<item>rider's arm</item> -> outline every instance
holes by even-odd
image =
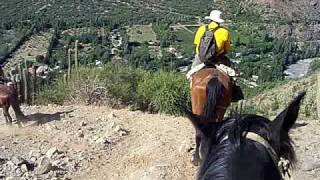
[[[228,38],[224,45],[224,47],[225,53],[229,52],[231,49],[231,36],[229,32],[228,34]]]
[[[194,45],[195,43],[197,50],[196,48],[197,55],[198,53],[198,47],[199,47],[202,36],[205,34],[206,29],[204,25],[203,25],[199,27],[195,35],[194,41]]]
[[[200,44],[201,37],[204,35],[205,31],[205,25],[204,27],[203,25],[199,27],[195,35],[194,42],[195,46],[196,45]]]

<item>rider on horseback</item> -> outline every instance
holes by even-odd
[[[225,72],[230,76],[235,76],[236,74],[232,67],[233,67],[233,64],[230,60],[226,55],[231,49],[231,40],[229,31],[224,27],[220,26],[220,23],[223,23],[224,21],[221,17],[222,12],[217,10],[213,10],[210,14],[211,15],[204,18],[210,21],[208,25],[204,25],[200,26],[195,35],[194,43],[196,46],[196,53],[194,61],[192,65],[191,69],[187,75],[188,79],[192,76],[192,74],[198,71],[207,66],[213,66],[222,71]],[[243,94],[239,86],[237,86],[233,81],[233,102],[243,99]]]

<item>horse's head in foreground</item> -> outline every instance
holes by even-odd
[[[298,95],[289,105],[286,109],[281,112],[273,121],[261,116],[245,114],[230,118],[226,118],[226,120],[221,122],[208,122],[202,119],[202,117],[194,114],[187,110],[186,113],[193,124],[197,128],[203,133],[203,137],[201,144],[201,153],[204,158],[198,174],[198,179],[229,180],[278,180],[282,179],[281,173],[278,167],[280,156],[290,161],[292,166],[295,161],[295,154],[289,134],[289,131],[297,120],[300,104],[306,92],[303,92]]]

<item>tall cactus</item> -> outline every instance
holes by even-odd
[[[316,100],[317,98],[316,103],[317,101],[317,114],[319,121],[320,119],[320,71],[317,76],[317,89],[316,90],[317,96]]]
[[[22,65],[20,64],[17,65],[19,75],[18,92],[19,96],[18,94],[20,102],[23,102],[23,97],[22,99],[24,91],[23,90],[23,72]]]
[[[28,60],[24,59],[24,66],[25,66],[23,70],[23,75],[24,91],[24,100],[27,105],[29,103],[28,99],[29,101],[29,96],[28,92],[29,94],[28,85],[28,70],[27,61]]]
[[[77,72],[78,70],[78,40],[76,40],[75,43],[75,68]]]
[[[24,90],[24,102],[28,104],[28,96],[29,98],[28,93],[29,93],[28,88],[28,71],[26,67],[24,70],[23,68],[23,76]]]
[[[32,84],[33,82],[32,87],[32,104],[35,104],[36,94],[37,81],[36,72],[36,68],[33,64],[32,68],[32,72],[33,70],[32,75]]]
[[[68,79],[70,79],[71,73],[71,49],[68,49],[68,76],[67,74]]]

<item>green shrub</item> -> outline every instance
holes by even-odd
[[[187,105],[190,101],[189,86],[188,82],[184,76],[175,72],[164,71],[160,71],[156,73],[146,73],[143,78],[143,80],[139,83],[137,92],[140,98],[144,100],[144,103],[148,102],[156,112],[157,111],[164,113],[173,114],[181,114],[179,107],[175,106],[178,104]]]
[[[123,65],[116,65],[108,64],[108,65],[104,67],[104,68],[99,75],[99,77],[103,83],[107,90],[109,95],[113,98],[114,98],[126,105],[130,104],[134,104],[138,102],[137,94],[136,94],[138,83],[142,76],[145,71],[144,71],[140,69],[133,68]]]
[[[228,117],[229,116],[234,116],[240,114],[257,114],[261,113],[258,107],[251,104],[248,104],[240,102],[241,103],[232,103],[230,107],[228,108],[226,113]]]
[[[100,104],[106,104],[114,106],[121,105],[132,105],[141,110],[149,110],[153,112],[158,112],[176,115],[181,114],[180,108],[176,106],[179,104],[188,105],[190,102],[189,87],[189,83],[183,75],[176,72],[166,71],[157,71],[159,72],[150,71],[134,68],[121,64],[109,64],[101,68],[81,67],[78,71],[73,73],[67,84],[64,85],[63,78],[58,78],[58,80],[50,85],[45,85],[39,93],[37,102],[40,104],[50,104],[48,103],[62,104],[67,101],[72,103],[91,104],[98,100]],[[95,93],[99,89],[98,95]]]
[[[67,87],[62,78],[58,78],[55,82],[49,85],[49,84],[44,85],[44,86],[39,92],[37,95],[37,99],[36,100],[37,104],[45,105],[48,104],[52,103],[62,105],[65,101],[68,94],[70,94],[69,88]]]

